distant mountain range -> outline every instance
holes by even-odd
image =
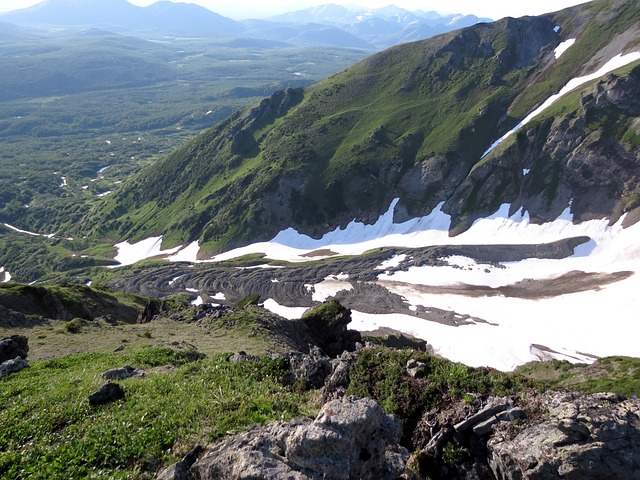
[[[168,35],[195,36],[213,38],[237,38],[282,42],[295,46],[334,46],[372,50],[380,50],[399,43],[423,39],[438,34],[490,20],[470,15],[452,15],[442,16],[434,12],[410,11],[391,5],[380,9],[348,8],[331,4],[290,12],[264,20],[235,21],[193,4],[177,3],[162,0],[147,7],[135,6],[125,0],[46,0],[34,6],[0,15],[0,21],[26,26],[83,28],[96,27],[120,33],[163,36]]]
[[[443,16],[433,11],[426,12],[419,10],[413,12],[391,5],[376,9],[367,9],[355,7],[349,8],[333,4],[319,6],[287,13],[271,18],[276,21],[297,24],[317,23],[334,26],[342,29],[380,49],[396,44],[423,39],[442,33],[476,24],[480,22],[491,22],[490,18],[480,18],[473,15],[452,14]]]

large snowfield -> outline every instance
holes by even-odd
[[[258,243],[224,253],[208,261],[226,260],[251,253],[262,253],[268,258],[293,262],[308,261],[310,253],[321,249],[326,255],[357,255],[378,247],[421,247],[433,245],[496,245],[541,244],[579,236],[588,236],[591,240],[576,247],[572,256],[557,260],[531,258],[497,265],[478,264],[472,259],[460,256],[445,257],[447,266],[412,267],[389,275],[388,269],[397,266],[406,257],[394,256],[371,268],[378,272],[378,284],[403,297],[412,311],[419,306],[436,308],[483,320],[455,327],[403,314],[372,315],[354,311],[351,327],[363,331],[387,327],[427,340],[437,354],[473,366],[489,366],[503,370],[511,370],[521,364],[542,358],[557,358],[577,362],[590,362],[596,357],[612,355],[640,356],[638,343],[640,302],[640,222],[623,229],[624,217],[612,226],[606,218],[574,224],[569,206],[555,221],[543,224],[532,224],[526,212],[519,211],[509,217],[509,205],[504,205],[492,216],[478,220],[464,233],[455,237],[448,236],[450,217],[441,211],[441,204],[430,215],[398,224],[392,222],[396,199],[374,225],[353,221],[346,228],[333,230],[317,240],[290,229],[281,232],[269,242]],[[493,289],[528,281],[541,285],[570,272],[600,273],[633,272],[622,275],[622,279],[605,285],[595,284],[585,291],[542,296],[510,296],[490,290],[480,294],[472,287],[489,287]],[[324,301],[340,291],[353,289],[348,272],[336,272],[319,283],[306,286],[316,301]],[[160,250],[161,237],[127,246],[119,258],[128,261]],[[305,307],[286,307],[269,298],[264,307],[287,318],[299,318]],[[170,260],[197,262],[197,244],[193,243],[169,257]],[[277,268],[272,281],[277,282]]]

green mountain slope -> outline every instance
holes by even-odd
[[[631,178],[638,173],[638,142],[632,126],[634,114],[623,101],[592,109],[573,94],[546,113],[482,160],[482,153],[499,137],[571,79],[594,71],[615,55],[638,49],[640,12],[637,2],[597,1],[553,14],[481,24],[420,42],[402,45],[377,54],[308,89],[281,91],[244,111],[238,112],[125,184],[82,222],[84,232],[119,240],[163,234],[167,247],[199,239],[208,252],[270,238],[283,228],[292,227],[315,236],[355,219],[373,223],[395,197],[401,198],[394,215],[396,222],[428,213],[441,201],[452,216],[452,233],[462,231],[473,219],[494,212],[501,203],[512,203],[513,208],[525,207],[536,221],[554,217],[573,199],[597,190],[607,201],[601,213],[583,201],[579,217],[601,214],[612,215],[632,206]],[[597,164],[595,157],[606,156],[621,170],[602,187],[593,171],[590,182],[576,174],[569,158],[581,145],[593,158],[586,164]],[[577,130],[571,149],[549,151],[549,141],[565,133],[568,121]],[[628,68],[619,74],[629,78],[624,85],[603,85],[633,98],[639,71]],[[554,49],[570,37],[578,40],[564,55],[555,60]],[[591,83],[580,88],[588,96],[595,85]],[[531,169],[531,176],[524,177],[523,169]],[[603,152],[616,151],[612,159]]]

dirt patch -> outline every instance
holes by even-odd
[[[317,257],[326,257],[338,255],[338,253],[328,249],[320,249],[304,254],[300,255],[300,257],[312,258]]]
[[[554,278],[538,280],[526,279],[510,285],[495,288],[481,285],[471,285],[462,283],[450,286],[437,286],[417,285],[393,281],[381,281],[377,284],[386,287],[409,287],[421,293],[430,294],[444,294],[461,295],[469,297],[478,297],[499,296],[535,300],[556,297],[562,295],[576,293],[591,290],[598,291],[602,286],[624,280],[632,276],[635,272],[627,271],[608,273],[573,271]]]

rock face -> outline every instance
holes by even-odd
[[[207,448],[206,453],[185,472],[183,468],[170,467],[158,476],[163,480],[186,478],[217,480],[246,479],[278,480],[291,479],[366,479],[377,480],[396,479],[402,474],[408,455],[407,450],[397,445],[401,435],[401,426],[399,421],[385,413],[373,399],[347,398],[326,403],[314,421],[306,419],[268,425],[237,435]],[[171,473],[179,471],[180,476]]]
[[[11,337],[7,337],[0,340],[0,363],[20,357],[26,360],[29,349],[27,337],[20,335],[12,335]]]
[[[615,480],[625,480],[640,479],[640,403],[636,400],[627,400],[615,394],[603,394],[589,395],[573,392],[553,392],[542,396],[540,407],[546,419],[542,422],[522,430],[512,439],[501,438],[499,429],[488,443],[490,467],[498,479],[513,480],[519,479],[548,480],[560,478],[590,480],[602,479]]]

